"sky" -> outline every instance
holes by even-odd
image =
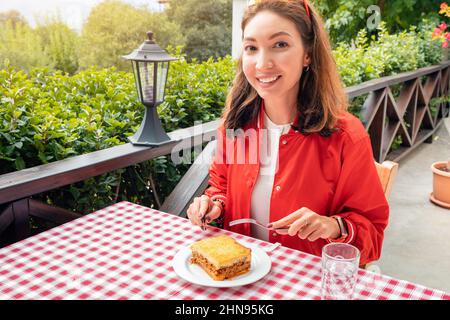
[[[0,12],[14,9],[20,12],[32,26],[36,26],[36,18],[43,17],[48,14],[55,14],[59,13],[59,14],[64,22],[75,30],[80,31],[84,21],[93,7],[103,0],[0,0]],[[161,10],[161,6],[157,2],[157,0],[121,0],[136,6],[147,6],[153,10]]]

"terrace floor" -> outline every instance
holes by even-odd
[[[380,269],[381,273],[434,288],[450,292],[450,209],[440,208],[429,201],[429,194],[432,190],[432,182],[431,163],[438,161],[445,161],[450,159],[450,118],[446,118],[435,136],[432,144],[424,144],[399,162],[399,170],[392,189],[389,201],[390,205],[390,222],[386,231],[381,259],[373,264]]]

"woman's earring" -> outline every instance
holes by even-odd
[[[310,68],[310,64],[309,66],[308,64],[304,70],[305,74],[307,72],[309,72]]]

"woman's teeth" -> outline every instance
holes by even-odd
[[[279,76],[274,76],[276,77],[266,78],[259,78],[258,80],[263,83],[269,83],[273,82],[279,78]]]

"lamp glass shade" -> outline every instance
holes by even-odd
[[[155,106],[155,94],[154,75],[155,67],[153,62],[149,62],[135,61],[137,74],[135,74],[137,81],[137,86],[139,98],[142,103],[147,106]]]
[[[157,82],[156,99],[156,103],[159,104],[163,102],[164,100],[165,90],[167,79],[168,70],[169,66],[169,62],[165,61],[166,62],[158,62],[157,65]]]
[[[147,62],[141,61],[133,61],[133,71],[135,76],[136,86],[139,98],[142,103],[147,106],[156,106],[164,101],[165,88],[166,84],[169,65],[168,61],[161,62],[151,61]]]

